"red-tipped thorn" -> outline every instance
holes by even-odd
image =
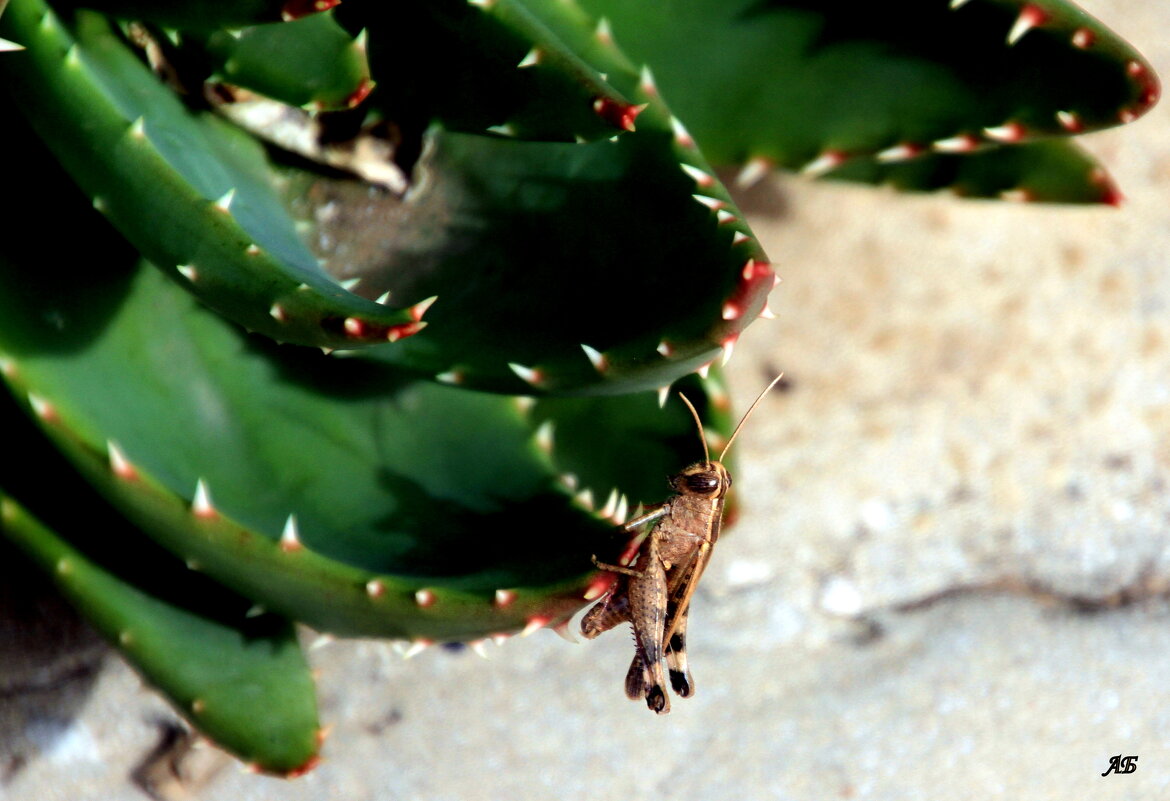
[[[508,366],[516,375],[530,385],[537,386],[543,382],[544,378],[542,373],[538,369],[525,366],[517,363],[509,362]]]
[[[409,307],[408,312],[414,321],[420,321],[425,314],[439,297],[436,295],[425,299]]]
[[[333,635],[325,634],[319,634],[310,644],[307,648],[311,651],[318,650],[327,646],[335,642],[335,638]]]
[[[534,440],[538,448],[543,452],[547,454],[552,452],[554,443],[554,423],[551,418],[543,421],[537,429],[534,436]]]
[[[409,647],[403,653],[403,659],[410,659],[421,653],[434,643],[428,639],[420,638],[413,641]]]
[[[767,176],[775,166],[773,161],[764,157],[753,157],[747,161],[737,174],[734,183],[739,187],[745,189],[753,187]]]
[[[629,503],[627,495],[623,494],[619,496],[617,507],[611,519],[619,525],[624,524],[628,518],[629,510]]]
[[[230,212],[230,208],[234,200],[234,197],[236,189],[230,189],[216,201],[214,203],[215,208],[222,212],[226,213]]]
[[[404,338],[415,335],[429,324],[423,321],[388,326],[386,333],[386,341],[392,343]]]
[[[638,115],[646,108],[648,104],[635,105],[619,102],[607,97],[599,97],[594,100],[593,107],[594,111],[608,123],[624,131],[631,132],[635,130],[635,121]]]
[[[676,144],[687,149],[694,147],[694,141],[681,122],[677,118],[672,116],[671,123],[673,133]]]
[[[835,168],[844,163],[847,157],[843,152],[836,150],[827,150],[803,166],[799,171],[803,174],[811,176],[818,176]]]
[[[367,594],[370,598],[375,599],[382,597],[386,591],[384,583],[378,579],[372,579],[366,583],[365,588]]]
[[[722,349],[723,353],[721,361],[721,366],[726,366],[732,356],[735,344],[738,338],[738,334],[735,334],[724,339],[722,343]]]
[[[1075,30],[1071,40],[1074,47],[1081,49],[1086,49],[1092,47],[1096,41],[1096,36],[1095,32],[1088,28],[1082,27]]]
[[[700,188],[706,188],[712,186],[715,182],[714,176],[692,165],[683,162],[679,164],[683,170],[696,184]]]
[[[646,64],[641,67],[639,88],[648,96],[657,96],[658,92],[657,86],[650,69]]]
[[[1111,206],[1118,207],[1124,202],[1124,197],[1116,185],[1110,178],[1108,174],[1103,168],[1097,167],[1090,172],[1089,179],[1092,183],[1100,187],[1101,191],[1100,202]]]
[[[279,542],[282,550],[289,553],[302,550],[303,546],[300,540],[296,519],[294,514],[290,514],[286,520]]]
[[[619,494],[617,489],[613,488],[602,508],[598,512],[599,515],[606,518],[612,518],[616,510]]]
[[[765,261],[749,259],[745,264],[741,272],[742,277],[744,281],[751,281],[765,276],[769,274],[774,274],[770,263]]]
[[[993,140],[1004,143],[1013,143],[1021,141],[1025,135],[1025,130],[1022,124],[1015,122],[1009,122],[1002,125],[985,128],[983,131],[984,135]]]
[[[1071,111],[1059,110],[1055,115],[1058,122],[1063,129],[1071,133],[1077,133],[1083,130],[1083,123],[1079,115]]]
[[[520,636],[526,637],[538,630],[547,626],[551,621],[551,616],[543,615],[529,617],[524,628],[520,633]]]
[[[437,599],[435,593],[431,590],[423,588],[415,592],[415,600],[418,607],[423,608],[427,608],[433,605]]]
[[[904,142],[885,149],[875,154],[875,159],[880,162],[893,162],[909,160],[919,155],[923,152],[923,147],[916,143]]]
[[[498,608],[504,608],[512,604],[516,599],[517,595],[515,591],[504,589],[497,589],[494,596],[494,605]]]
[[[316,735],[316,740],[318,748],[322,747],[326,741],[332,734],[334,726],[331,724],[318,728]]]
[[[357,86],[343,101],[346,108],[354,108],[361,104],[369,95],[375,86],[375,82],[368,79],[362,79]],[[364,53],[364,41],[361,49]],[[361,36],[365,35],[364,29]]]
[[[580,505],[586,509],[590,510],[594,510],[594,500],[592,491],[590,488],[586,488],[574,496],[574,500]]]
[[[738,319],[743,314],[743,309],[736,303],[729,301],[723,305],[721,313],[722,319],[729,321]]]
[[[137,479],[138,475],[137,471],[127,458],[119,446],[111,440],[107,442],[107,447],[110,466],[114,475],[123,480],[133,480]]]
[[[600,351],[582,342],[581,347],[584,352],[595,369],[599,372],[603,372],[607,370],[609,365],[605,356]]]
[[[595,30],[595,36],[597,40],[607,45],[613,43],[611,26],[607,18],[603,17],[599,20]]]
[[[701,204],[705,206],[713,212],[726,207],[726,203],[720,199],[700,194],[692,194],[692,197]]]
[[[973,151],[978,147],[979,143],[978,138],[970,134],[963,134],[952,137],[938,140],[932,143],[932,149],[938,152],[949,153],[961,153]]]
[[[1048,14],[1036,4],[1028,3],[1023,7],[1008,34],[1006,42],[1010,46],[1014,45],[1029,31],[1044,24],[1049,18]]]
[[[339,4],[341,0],[288,0],[281,8],[282,19],[286,21],[296,20],[311,14],[323,12],[333,8]]]
[[[1013,189],[1004,190],[999,193],[999,197],[1005,201],[1014,202],[1031,202],[1034,198],[1033,194],[1028,190],[1024,188],[1015,188]]]
[[[191,512],[195,517],[203,519],[211,519],[217,517],[217,512],[212,502],[208,488],[203,479],[198,479],[194,497],[191,508]]]
[[[600,597],[608,591],[614,582],[614,576],[610,573],[603,573],[591,582],[586,588],[583,598],[586,601],[592,601]]]

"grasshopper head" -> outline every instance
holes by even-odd
[[[732,485],[731,475],[719,461],[703,461],[691,465],[679,473],[671,477],[670,482],[673,489],[680,494],[715,499],[722,497]]]
[[[699,414],[688,398],[680,392],[679,395],[693,417],[703,446],[704,460],[691,465],[681,472],[671,477],[669,481],[673,489],[682,495],[704,498],[715,500],[723,497],[731,487],[732,481],[731,476],[721,462],[734,441],[743,425],[767,392],[779,382],[783,374],[776,376],[760,394],[740,420],[719,456],[719,460],[710,460],[705,434]]]

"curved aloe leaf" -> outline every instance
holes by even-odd
[[[660,387],[712,360],[759,314],[775,279],[753,239],[743,233],[730,205],[713,184],[702,188],[677,163],[669,135],[639,129],[616,140],[580,145],[517,141],[432,130],[418,168],[419,186],[402,202],[393,197],[371,198],[361,183],[310,176],[288,181],[290,195],[327,201],[336,213],[322,219],[306,209],[305,221],[330,247],[318,254],[346,278],[361,279],[355,291],[390,295],[412,304],[440,292],[438,302],[427,313],[429,328],[408,340],[362,353],[458,384],[521,394],[555,391],[623,392]],[[383,221],[377,230],[363,225],[371,217]]]
[[[236,29],[263,23],[293,20],[332,9],[341,0],[170,0],[162,3],[149,0],[55,0],[54,6],[63,9],[87,8],[100,10],[123,19],[145,20],[173,28],[200,31],[225,28]]]
[[[579,410],[571,400],[542,402],[540,418],[512,399],[459,390],[405,377],[390,368],[269,345],[243,335],[145,267],[118,280],[76,274],[48,279],[55,291],[8,262],[0,273],[1,348],[8,381],[91,480],[155,539],[205,572],[272,610],[335,633],[462,639],[562,621],[579,608],[595,574],[589,556],[614,552],[625,543],[614,540],[614,504],[596,510],[613,485],[590,486],[565,472],[592,464],[591,449],[606,463],[621,459],[642,467],[613,493],[626,496],[623,506],[662,500],[664,476],[695,455],[697,444],[687,414],[677,402],[660,411],[654,393],[592,400],[596,436],[561,465],[561,447],[544,420]],[[59,324],[44,326],[46,314]]]
[[[19,546],[54,579],[57,586],[146,678],[172,700],[179,711],[210,738],[263,771],[289,775],[305,772],[314,765],[320,740],[315,695],[310,672],[291,623],[274,615],[247,616],[248,602],[164,559],[149,563],[148,590],[143,588],[143,561],[138,561],[135,580],[127,581],[119,570],[103,566],[32,517],[24,508],[0,492],[0,533]],[[107,529],[103,534],[107,558],[117,534]]]
[[[210,58],[215,79],[248,89],[288,104],[326,110],[350,108],[363,100],[372,88],[363,37],[354,38],[337,24],[331,13],[322,13],[294,21],[256,25],[232,32],[219,30],[206,37],[202,47]]]
[[[498,0],[488,3],[470,3],[465,0],[434,0],[424,3],[388,3],[339,8],[340,18],[369,31],[370,59],[377,74],[385,76],[373,101],[398,123],[420,131],[435,120],[452,130],[478,133],[489,129],[518,138],[574,142],[606,138],[633,128],[636,101],[613,80],[627,64],[617,51],[598,42],[588,19],[571,5],[554,0]]]
[[[93,201],[135,246],[208,304],[247,327],[288,342],[329,346],[353,346],[405,336],[421,328],[417,311],[395,311],[348,292],[322,271],[300,239],[269,186],[261,146],[222,121],[192,115],[132,54],[100,16],[80,11],[70,28],[36,0],[17,0],[0,19],[0,34],[27,47],[0,60],[0,74],[33,125]]]
[[[341,231],[320,254],[325,270],[297,235],[295,223],[274,197],[271,186],[286,181],[286,192],[320,198],[311,188],[345,183],[291,167],[274,177],[255,142],[217,120],[193,117],[148,73],[99,17],[79,12],[75,45],[50,12],[42,25],[35,0],[19,0],[18,31],[35,44],[37,70],[27,60],[11,66],[21,101],[88,193],[141,251],[203,300],[236,321],[281,341],[341,347],[397,342],[378,356],[419,374],[505,392],[625,392],[661,387],[715,359],[762,310],[774,276],[757,242],[684,130],[631,70],[621,74],[649,97],[636,131],[586,144],[524,141],[431,131],[410,192],[402,200],[386,194],[379,225]],[[322,228],[337,221],[318,206],[306,208],[301,223],[319,242]],[[437,293],[439,300],[427,318],[433,330],[413,348],[395,341],[422,329],[421,317]],[[372,256],[355,257],[349,239],[377,238]],[[75,111],[70,125],[48,125],[59,104]],[[363,207],[373,204],[367,187],[355,181],[348,185]],[[402,311],[394,312],[369,298],[385,299],[387,290]],[[209,199],[230,185],[232,204]]]
[[[610,20],[618,45],[653,68],[665,96],[690,127],[709,159],[720,164],[752,161],[820,174],[860,155],[893,162],[929,153],[968,153],[984,147],[1093,130],[1130,121],[1148,110],[1158,97],[1158,82],[1148,63],[1121,39],[1076,7],[1061,0],[972,0],[965,2],[914,0],[894,5],[802,0],[702,0],[681,4],[658,0],[634,3],[612,0],[582,0],[583,7]]]
[[[1100,203],[1115,205],[1120,202],[1121,194],[1104,169],[1093,158],[1072,142],[1059,139],[986,149],[965,155],[934,153],[903,162],[885,163],[868,158],[853,159],[824,175],[825,180],[843,180],[888,185],[900,190],[926,191],[948,189],[963,197],[1045,202]]]

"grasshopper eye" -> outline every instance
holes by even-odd
[[[709,494],[719,489],[720,483],[718,476],[712,473],[699,473],[686,476],[685,481],[688,490],[698,494]]]

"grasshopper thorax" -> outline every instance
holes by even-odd
[[[720,461],[702,461],[691,465],[669,479],[671,487],[680,494],[711,499],[717,499],[724,496],[732,484],[731,475]]]

